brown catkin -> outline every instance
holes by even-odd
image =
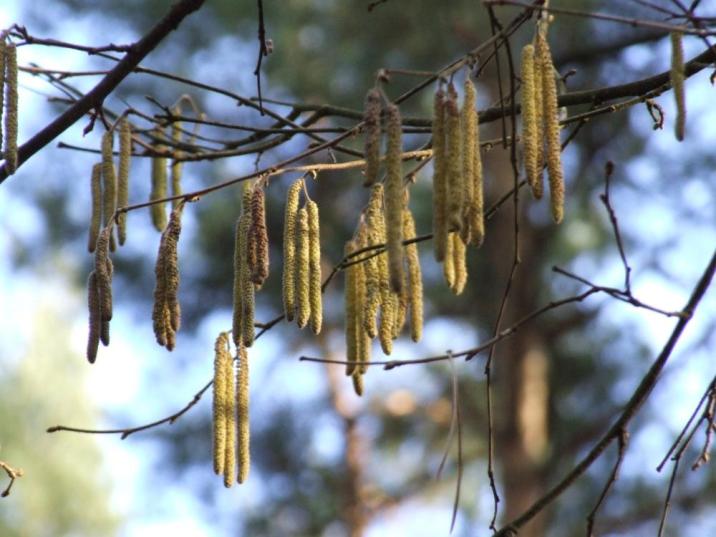
[[[358,324],[358,282],[357,280],[360,264],[355,263],[345,268],[344,295],[345,330],[346,346],[346,358],[349,363],[346,366],[346,375],[351,375],[356,369],[356,364],[351,362],[358,362],[358,332],[363,330],[362,326]],[[349,240],[344,247],[344,253],[346,257],[358,249],[354,240]]]
[[[88,240],[88,252],[94,253],[101,225],[102,206],[101,181],[101,175],[102,165],[98,163],[93,165],[91,178],[90,182],[91,186],[91,213]]]
[[[172,196],[178,196],[182,194],[182,188],[181,184],[183,167],[182,161],[173,159],[170,167],[171,174]],[[181,156],[182,152],[178,149],[177,144],[181,143],[182,131],[182,124],[179,120],[172,123],[171,131],[172,141],[175,144],[173,148],[176,156]],[[172,110],[172,114],[177,115],[181,115],[181,110],[178,106]],[[181,198],[172,200],[172,207],[175,208],[181,200]]]
[[[100,327],[100,341],[104,346],[108,346],[110,342],[110,322],[102,319]]]
[[[521,99],[522,121],[522,135],[525,172],[534,197],[537,199],[541,198],[543,193],[542,174],[538,167],[537,161],[538,155],[537,112],[537,107],[541,107],[541,103],[535,102],[536,90],[535,59],[535,50],[533,44],[528,44],[522,49],[521,60],[521,72],[522,86]]]
[[[250,281],[247,257],[248,243],[248,233],[251,223],[251,210],[252,188],[247,181],[244,186],[242,199],[243,213],[238,223],[235,244],[235,268],[234,309],[234,326],[240,335],[241,339],[237,346],[241,344],[249,348],[253,343],[254,333],[255,285]]]
[[[117,194],[117,207],[127,207],[129,200],[129,171],[132,147],[131,130],[131,125],[125,116],[119,121],[119,156]],[[126,228],[127,212],[120,212],[117,219],[119,244],[122,245],[126,242]]]
[[[308,215],[309,237],[309,289],[310,317],[309,322],[311,329],[314,334],[320,333],[322,325],[322,297],[321,286],[322,282],[321,269],[320,229],[318,205],[313,200],[308,200],[306,204]]]
[[[226,400],[226,380],[225,373],[226,369],[225,364],[230,358],[228,347],[228,338],[226,332],[221,332],[215,341],[214,354],[213,403],[213,412],[212,428],[213,434],[213,467],[215,474],[220,475],[224,472],[226,441],[226,416],[225,409],[228,403]]]
[[[381,254],[375,255],[378,250],[372,250],[368,252],[368,258],[365,262],[366,290],[366,308],[363,318],[363,326],[369,337],[374,339],[378,332],[376,318],[381,302],[381,266],[380,259],[385,257]],[[365,215],[366,227],[366,242],[363,246],[381,245],[384,241],[380,230],[384,228],[382,207],[383,195],[383,185],[375,184],[372,188]]]
[[[422,338],[423,324],[423,291],[421,270],[417,245],[416,243],[412,243],[406,246],[406,254],[408,274],[408,289],[407,293],[410,312],[410,328],[411,338],[414,342],[418,342]],[[410,210],[406,207],[403,213],[403,234],[406,240],[416,237],[415,223]]]
[[[233,366],[233,361],[227,348],[226,355],[227,353],[226,363],[224,367],[225,385],[225,399],[226,403],[224,407],[226,424],[225,427],[225,446],[224,453],[225,457],[224,466],[224,486],[230,488],[234,483],[236,472],[236,445],[237,427],[236,410],[235,387],[235,380]]]
[[[109,226],[102,229],[98,237],[95,253],[95,270],[100,303],[101,319],[104,321],[110,321],[112,317],[112,290],[111,286],[113,269],[111,261],[109,257],[109,244],[112,229]]]
[[[238,482],[243,483],[247,480],[250,467],[250,432],[249,409],[249,368],[248,353],[245,347],[241,346],[237,349],[238,361],[238,366],[236,378],[236,394],[238,442]]]
[[[448,188],[446,172],[445,121],[445,94],[441,88],[435,93],[433,116],[433,136],[432,140],[433,148],[433,232],[434,255],[437,262],[444,261],[447,242],[447,198]]]
[[[310,266],[310,256],[308,216],[306,207],[302,207],[297,213],[296,234],[297,243],[296,276],[295,284],[296,290],[296,300],[297,312],[296,321],[299,328],[304,328],[307,324],[309,320],[311,312],[310,295],[310,280],[309,276]]]
[[[402,241],[402,211],[404,195],[403,190],[401,158],[402,148],[402,127],[400,114],[398,106],[392,103],[387,106],[386,115],[387,119],[386,176],[384,194],[384,217],[386,229],[386,241],[390,287],[394,293],[400,293],[402,288],[404,256]]]
[[[115,167],[113,161],[113,131],[106,131],[103,135],[101,145],[103,190],[102,188],[103,204],[103,222],[106,227],[112,218],[117,206],[117,181]],[[115,251],[114,233],[110,234],[110,250]]]
[[[684,56],[682,40],[682,33],[678,32],[670,32],[671,48],[671,63],[670,78],[674,93],[676,108],[675,136],[678,141],[683,141],[685,133],[685,129],[686,111],[684,81],[685,77],[684,64]]]
[[[449,231],[461,231],[463,224],[462,214],[464,202],[463,177],[461,147],[460,116],[457,100],[457,93],[452,83],[448,87],[448,96],[445,106],[446,158],[447,192],[447,223]]]
[[[557,223],[562,222],[564,207],[564,182],[561,158],[560,129],[558,111],[557,90],[550,50],[546,39],[538,35],[537,60],[541,64],[543,92],[542,91],[546,150],[546,159],[550,188],[550,201],[553,220]]]
[[[474,209],[475,168],[475,153],[480,149],[477,145],[476,89],[469,75],[465,78],[464,89],[464,98],[460,121],[462,152],[462,170],[464,203],[463,208],[463,220],[464,224],[461,231],[461,235],[466,243],[469,242],[472,232],[471,226],[472,222],[471,214]]]
[[[364,122],[365,144],[364,148],[366,164],[364,186],[369,187],[373,185],[376,181],[378,176],[380,163],[380,149],[381,127],[380,123],[381,107],[381,98],[380,91],[376,88],[372,88],[367,94],[365,99],[364,118]]]
[[[453,289],[455,282],[454,248],[453,233],[449,233],[447,245],[445,259],[443,263],[443,273],[445,281],[450,289]]]
[[[15,43],[8,43],[5,48],[4,58],[5,70],[5,108],[4,125],[5,129],[4,136],[4,148],[5,170],[8,176],[14,174],[18,165],[17,141],[18,133],[18,78],[17,51]]]
[[[295,257],[296,253],[296,217],[298,209],[300,193],[303,183],[303,179],[298,179],[288,189],[284,218],[283,249],[283,265],[282,286],[284,311],[287,321],[292,321],[295,313],[295,275],[296,261]]]
[[[0,36],[0,151],[2,151],[3,143],[3,122],[2,122],[4,110],[4,92],[6,75],[5,74],[5,57],[7,44],[4,39]]]
[[[154,295],[154,304],[152,317],[155,336],[158,343],[171,351],[175,345],[175,336],[180,327],[180,308],[178,300],[179,272],[178,265],[178,242],[181,231],[181,217],[183,205],[178,205],[176,209],[172,211],[169,222],[161,238],[155,268],[156,281]]]
[[[166,157],[160,156],[152,157],[151,189],[150,202],[167,197],[167,161]],[[167,222],[165,203],[155,203],[150,206],[152,223],[157,231],[162,232],[166,226]],[[154,129],[151,134],[156,138],[161,138],[162,134],[160,130]],[[161,152],[165,151],[166,147],[160,144],[155,147],[156,151]]]
[[[251,281],[259,288],[262,286],[268,276],[269,270],[269,246],[265,214],[265,196],[264,189],[258,182],[254,187],[251,200],[251,220],[248,238],[248,246],[250,254],[248,256],[248,268]]]
[[[451,289],[457,296],[463,293],[468,277],[466,262],[466,246],[459,235],[455,233],[452,236],[453,246],[452,246],[454,273],[454,283]]]
[[[91,271],[89,276],[87,285],[88,295],[89,325],[89,329],[87,349],[87,358],[90,363],[94,363],[97,356],[100,339],[100,331],[101,317],[99,293],[95,271]]]

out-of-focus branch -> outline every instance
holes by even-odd
[[[16,479],[23,476],[23,469],[16,469],[12,467],[0,459],[0,469],[4,470],[8,477],[10,481],[6,488],[0,493],[0,497],[7,497],[10,493],[12,487]]]

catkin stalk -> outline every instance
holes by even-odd
[[[248,268],[251,281],[259,288],[263,285],[268,276],[269,270],[269,245],[265,214],[265,195],[264,190],[260,184],[256,184],[253,189],[251,201],[251,220],[248,238],[249,251],[248,260]]]
[[[685,77],[684,66],[684,56],[682,40],[682,33],[678,32],[670,32],[671,48],[671,68],[670,73],[671,83],[673,88],[676,107],[676,111],[675,136],[678,141],[683,141],[685,133],[685,129],[686,111],[684,81]]]
[[[397,105],[391,103],[387,107],[387,134],[385,196],[384,203],[384,216],[386,228],[386,239],[390,287],[393,292],[400,293],[402,288],[404,256],[402,242],[402,223],[403,191],[401,157],[402,149],[402,127],[400,113]]]
[[[447,197],[447,218],[449,231],[461,231],[463,224],[462,212],[463,214],[464,196],[461,146],[460,115],[457,100],[457,93],[452,83],[448,87],[448,96],[445,108],[446,151]]]
[[[236,398],[238,429],[238,482],[243,483],[247,480],[250,467],[250,432],[249,409],[249,367],[248,354],[245,347],[241,346],[237,350],[238,356],[238,363],[236,387]]]
[[[310,252],[309,235],[308,214],[305,206],[298,210],[296,226],[297,251],[296,282],[295,280],[296,292],[297,314],[296,320],[298,328],[304,328],[307,324],[311,314],[310,291],[310,279],[309,275],[310,267]]]
[[[167,197],[167,161],[166,157],[160,156],[152,157],[151,191],[150,196],[150,202]],[[164,203],[155,203],[150,206],[152,223],[157,231],[162,232],[166,226],[167,222],[167,218]],[[163,136],[160,130],[155,129],[152,133],[155,138],[159,138]],[[162,152],[166,149],[164,145],[160,144],[156,146],[156,151]]]
[[[117,207],[124,207],[128,205],[129,201],[129,171],[132,147],[131,130],[131,125],[125,116],[120,120],[119,127],[119,161],[118,172]],[[126,240],[126,228],[127,212],[121,212],[117,217],[119,245],[123,245]]]
[[[381,100],[380,91],[376,88],[372,88],[366,95],[364,107],[364,122],[365,144],[364,149],[366,164],[364,186],[369,187],[373,185],[376,181],[378,176],[380,163],[380,147],[381,127],[380,123],[381,105]]]
[[[318,205],[313,200],[308,200],[306,204],[308,216],[309,238],[309,291],[310,313],[309,323],[313,334],[319,334],[322,326],[322,295],[321,286],[322,282],[321,269],[320,230]]]
[[[98,163],[93,165],[91,179],[91,214],[88,241],[88,252],[94,253],[101,225],[102,208],[101,177],[102,165]]]
[[[283,265],[282,284],[284,312],[287,321],[292,321],[295,313],[295,278],[296,262],[295,258],[296,252],[296,217],[298,209],[300,193],[303,183],[303,179],[297,179],[289,188],[287,195],[284,218],[283,249]]]
[[[99,291],[97,285],[96,272],[92,271],[89,276],[87,285],[88,289],[89,330],[87,349],[87,358],[90,363],[94,363],[97,356],[100,339],[100,331],[101,317]]]
[[[538,199],[542,197],[542,174],[537,165],[538,153],[537,114],[536,108],[542,104],[536,101],[535,51],[533,44],[527,44],[522,50],[521,59],[522,99],[521,103],[522,117],[522,135],[525,172],[534,197]]]
[[[18,131],[18,78],[17,51],[15,43],[8,43],[5,48],[5,96],[5,116],[4,149],[5,169],[8,176],[14,174],[18,165],[17,143]]]
[[[437,262],[442,262],[445,258],[447,243],[447,202],[448,188],[446,172],[445,121],[445,94],[441,88],[435,93],[433,116],[433,136],[432,140],[433,148],[433,230],[434,255]]]
[[[228,348],[228,340],[226,332],[221,332],[215,341],[213,391],[213,418],[212,422],[213,440],[213,467],[215,474],[220,475],[224,473],[226,442],[226,414],[225,409],[228,403],[226,400],[226,378],[225,374],[226,368],[226,361],[230,359]]]
[[[410,311],[410,330],[411,338],[414,342],[418,342],[422,338],[423,324],[423,293],[421,269],[420,265],[418,249],[416,243],[412,243],[406,246],[406,254],[408,274],[408,303]],[[416,237],[415,223],[410,210],[406,207],[403,213],[403,234],[406,240],[408,240]]]

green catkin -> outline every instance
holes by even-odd
[[[181,217],[183,205],[179,205],[171,214],[169,222],[161,238],[155,268],[156,281],[154,295],[154,303],[152,317],[155,336],[158,343],[171,351],[175,345],[175,336],[180,327],[180,308],[178,300],[179,272],[178,265],[178,242],[181,231]]]
[[[302,207],[297,214],[296,232],[297,246],[297,254],[296,279],[295,283],[296,289],[296,299],[297,313],[296,320],[298,328],[304,328],[307,324],[311,315],[310,292],[310,281],[309,274],[310,264],[308,215],[306,207]]]
[[[265,195],[263,187],[259,184],[256,184],[253,189],[251,201],[251,220],[248,237],[249,250],[248,261],[248,268],[251,281],[259,288],[263,285],[268,276],[269,270],[269,245],[265,214]]]
[[[245,347],[242,346],[237,349],[238,359],[238,364],[236,386],[236,399],[238,428],[238,482],[243,483],[247,480],[250,467],[250,432],[249,409],[249,368],[248,353]]]
[[[225,394],[224,398],[226,402],[224,407],[226,424],[225,446],[224,453],[225,457],[224,466],[224,486],[229,489],[234,483],[236,472],[236,444],[237,428],[236,409],[235,386],[235,379],[233,367],[233,361],[227,348],[227,356],[224,368],[225,386]]]
[[[95,271],[91,271],[89,276],[87,285],[88,295],[89,325],[89,331],[87,349],[87,358],[90,363],[94,363],[97,356],[100,339],[100,326],[101,322],[100,302]]]
[[[364,383],[363,374],[355,370],[351,376],[355,393],[359,396],[362,396],[364,391]]]
[[[443,264],[443,273],[445,281],[451,290],[454,288],[455,281],[454,248],[453,233],[451,232],[448,237],[447,247],[445,257]]]
[[[416,243],[412,243],[406,246],[406,255],[408,274],[408,289],[407,293],[410,312],[410,330],[411,338],[414,342],[418,342],[422,338],[423,322],[423,293],[421,269],[420,265],[418,249]],[[406,240],[416,237],[415,223],[410,210],[406,207],[403,213],[403,234]]]
[[[104,227],[108,225],[114,214],[117,206],[117,181],[115,167],[113,161],[113,131],[106,131],[103,135],[101,145],[102,163],[102,179],[103,187],[102,191],[103,201],[103,219]],[[114,232],[110,236],[110,250],[114,251],[116,247],[114,237]]]
[[[543,92],[542,90],[546,152],[545,156],[546,160],[550,187],[550,201],[553,220],[557,223],[562,222],[564,209],[564,182],[561,158],[560,129],[558,111],[557,90],[550,50],[547,40],[538,35],[537,60],[541,64]]]
[[[393,329],[397,313],[396,308],[396,302],[393,298],[395,296],[391,294],[387,298],[381,305],[381,316],[379,332],[379,340],[384,354],[390,355],[392,351]]]
[[[243,198],[243,214],[239,229],[237,240],[237,249],[240,253],[239,287],[241,296],[240,325],[241,341],[245,347],[251,347],[255,338],[254,325],[255,301],[255,286],[251,281],[248,266],[247,255],[249,243],[248,242],[248,234],[251,223],[251,207],[252,189],[251,185],[247,182],[244,187]]]
[[[522,135],[525,172],[534,197],[539,200],[543,195],[542,175],[537,165],[538,157],[537,116],[536,108],[542,105],[535,101],[536,89],[535,62],[535,52],[533,44],[528,44],[522,49],[521,60],[521,74],[522,86],[521,99],[522,121]]]
[[[386,229],[386,239],[390,287],[393,292],[400,293],[402,288],[404,256],[402,241],[402,211],[404,195],[403,190],[401,158],[402,148],[402,127],[400,113],[397,105],[391,103],[387,107],[386,115],[387,119],[386,175],[384,195],[384,217]]]
[[[102,165],[99,163],[93,165],[91,179],[91,214],[88,241],[88,252],[94,253],[101,225],[102,205],[101,182],[101,177]]]
[[[466,262],[466,245],[458,234],[453,234],[452,237],[453,245],[452,249],[454,261],[453,263],[454,269],[454,283],[451,289],[457,296],[463,293],[468,277]]]
[[[362,262],[355,265],[356,269],[355,289],[356,297],[356,311],[357,361],[361,364],[358,368],[360,375],[365,374],[367,370],[367,365],[371,359],[372,344],[371,339],[364,327],[364,318],[366,314],[367,293],[366,284],[366,276],[367,264]],[[357,249],[360,249],[368,245],[368,231],[365,224],[361,224],[358,231],[357,240]]]
[[[3,143],[3,124],[2,122],[4,110],[4,92],[6,75],[5,74],[5,53],[7,45],[4,39],[0,36],[0,151],[2,151]]]
[[[686,112],[684,82],[685,77],[684,64],[684,56],[682,40],[682,33],[678,32],[670,32],[671,48],[671,63],[670,78],[674,93],[676,108],[675,136],[678,141],[683,141],[685,133],[685,126]]]
[[[320,333],[322,325],[322,297],[321,286],[322,282],[321,269],[320,232],[319,213],[318,206],[313,200],[308,200],[306,204],[308,216],[309,238],[309,291],[310,313],[309,324],[311,329],[314,334]]]
[[[225,409],[228,403],[226,400],[226,387],[225,366],[227,359],[230,360],[228,348],[228,338],[226,332],[221,332],[215,341],[213,390],[213,418],[212,422],[213,440],[213,467],[215,474],[220,475],[224,472],[226,441],[226,416]]]
[[[473,112],[475,123],[475,136],[474,141],[470,144],[474,147],[472,173],[471,181],[473,185],[472,191],[471,208],[469,212],[470,222],[470,238],[469,242],[479,247],[483,243],[485,234],[484,213],[484,198],[483,169],[480,148],[479,119],[477,113]],[[468,245],[468,240],[463,242]]]
[[[380,123],[381,105],[381,98],[380,91],[376,88],[372,88],[367,94],[365,100],[364,121],[365,144],[364,148],[366,164],[364,186],[369,187],[373,185],[376,181],[378,176],[380,163],[380,149],[381,127]]]
[[[393,296],[396,303],[396,314],[392,333],[392,337],[394,340],[398,338],[404,327],[407,320],[407,316],[409,305],[409,295],[408,297],[409,290],[406,271],[403,271],[403,280],[400,293]]]
[[[106,321],[110,321],[112,317],[112,290],[111,286],[113,269],[111,261],[109,257],[109,245],[112,228],[109,226],[102,229],[98,237],[95,253],[95,270],[100,303],[101,320]]]
[[[129,202],[129,171],[132,147],[131,130],[131,125],[125,116],[119,121],[119,158],[118,173],[117,196],[117,207],[126,207]],[[119,244],[122,245],[126,242],[126,228],[127,212],[122,212],[118,214],[117,223]]]
[[[464,85],[464,98],[460,121],[462,152],[462,170],[464,203],[463,208],[463,220],[464,224],[461,231],[461,235],[466,243],[470,241],[472,230],[472,213],[474,209],[475,191],[475,154],[479,149],[477,142],[476,89],[468,73]]]
[[[370,338],[375,338],[378,332],[376,318],[381,302],[381,268],[380,257],[384,258],[383,254],[373,255],[377,252],[370,250],[368,258],[365,262],[366,287],[366,307],[363,317],[363,325],[365,330]],[[380,232],[381,227],[384,227],[382,210],[383,188],[382,184],[376,184],[371,188],[371,192],[365,215],[366,225],[366,246],[382,244],[384,241]]]
[[[363,330],[362,326],[358,324],[358,303],[357,272],[360,265],[356,263],[348,266],[344,270],[345,277],[344,286],[344,298],[346,353],[346,357],[348,364],[346,366],[346,375],[351,375],[356,369],[356,364],[351,362],[358,362],[358,332]],[[354,240],[349,240],[344,247],[344,254],[346,257],[358,249]]]
[[[433,152],[433,233],[434,254],[436,261],[442,262],[445,257],[447,242],[447,212],[446,214],[448,188],[446,170],[445,125],[445,94],[441,88],[435,93],[433,117],[433,136],[432,140]]]
[[[183,162],[173,159],[170,167],[171,169],[171,174],[172,196],[180,196],[182,193],[181,178],[182,180]],[[176,156],[181,156],[183,153],[175,146],[181,142],[182,131],[181,133],[182,124],[179,120],[172,123],[171,132],[172,140],[175,145],[173,149]],[[175,208],[181,200],[181,198],[172,200],[172,207]],[[172,114],[179,115],[182,111],[177,107],[172,110]]]
[[[284,311],[287,321],[292,321],[295,313],[295,301],[296,235],[295,231],[296,223],[296,217],[298,209],[300,192],[303,184],[303,179],[297,179],[289,188],[286,202],[284,220],[283,247],[283,271],[282,284]]]
[[[150,196],[150,202],[167,197],[167,161],[166,157],[160,156],[152,157],[151,191]],[[166,226],[167,222],[167,217],[165,207],[165,203],[155,203],[150,206],[152,223],[157,231],[162,232]],[[156,138],[161,138],[162,134],[160,130],[154,129],[151,134]],[[156,151],[161,152],[165,151],[165,146],[160,144],[155,147]]]
[[[397,314],[397,295],[391,290],[387,255],[381,253],[376,257],[378,267],[380,298],[381,314],[379,330],[379,337],[384,353],[389,355],[392,351],[392,339],[394,326]],[[381,213],[381,216],[377,221],[376,235],[378,243],[386,243],[386,225]]]
[[[535,108],[536,138],[537,142],[536,163],[536,170],[537,174],[533,188],[533,194],[536,199],[541,199],[544,193],[543,178],[543,171],[545,163],[544,144],[545,135],[544,116],[543,91],[543,83],[544,73],[541,61],[539,59],[540,42],[545,40],[535,36],[534,79],[535,88],[534,92]]]
[[[5,169],[8,176],[14,174],[18,165],[17,143],[18,129],[18,80],[17,51],[15,43],[8,43],[5,48],[5,98],[4,149]]]
[[[457,100],[457,93],[452,83],[448,87],[448,96],[445,107],[446,155],[447,195],[447,223],[449,231],[461,231],[463,224],[463,212],[464,200],[463,177],[461,147],[460,116]]]

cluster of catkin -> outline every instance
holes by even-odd
[[[236,369],[234,374],[234,361],[230,352],[229,336],[225,331],[216,338],[215,347],[213,389],[213,460],[214,472],[218,475],[223,475],[225,487],[232,487],[235,475],[239,484],[243,483],[248,477],[250,462],[249,396],[249,370],[247,348],[241,344],[237,346]],[[238,452],[238,471],[236,469]]]
[[[155,267],[156,283],[154,293],[154,303],[152,315],[154,334],[158,343],[170,351],[174,349],[176,341],[176,332],[180,329],[181,319],[181,311],[178,296],[179,279],[178,256],[178,243],[181,231],[181,218],[184,204],[180,203],[172,212],[167,226],[162,233]]]
[[[18,165],[18,149],[17,145],[18,127],[18,76],[17,49],[15,44],[11,42],[6,42],[6,35],[0,35],[0,116],[4,115],[4,124],[0,132],[0,145],[3,149],[2,155],[5,162],[5,169],[8,175],[15,173]]]
[[[476,89],[469,76],[465,79],[463,107],[459,109],[457,92],[453,84],[449,84],[446,92],[440,87],[434,97],[433,135],[433,234],[435,259],[443,265],[444,278],[454,294],[462,294],[467,281],[466,248],[468,244],[481,245],[485,237],[482,164],[480,152],[478,115],[476,109]]]
[[[322,326],[322,284],[319,213],[318,205],[307,196],[304,179],[301,178],[292,183],[288,190],[285,209],[283,245],[284,259],[282,282],[282,291],[285,317],[288,322],[295,319],[299,329],[309,325],[314,334],[318,334]],[[306,198],[304,206],[299,208],[301,190]]]
[[[549,45],[542,31],[537,31],[533,44],[526,45],[522,50],[521,65],[522,91],[522,135],[524,150],[524,165],[528,182],[536,199],[540,199],[543,194],[543,169],[546,163],[550,188],[551,214],[556,223],[562,222],[564,211],[564,182],[561,158],[560,131],[556,79]]]

